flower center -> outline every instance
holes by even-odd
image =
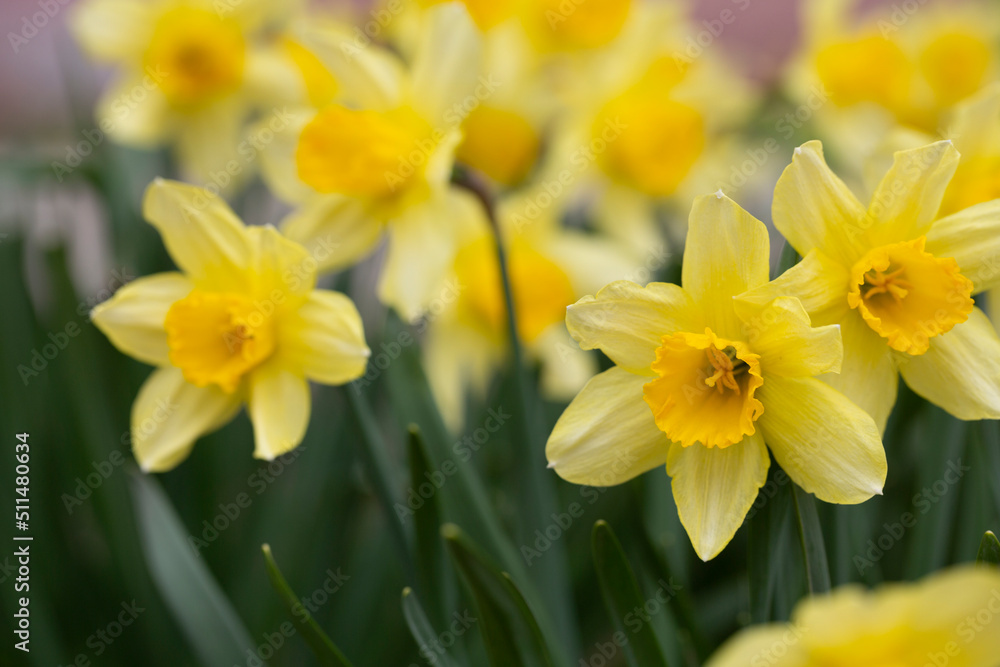
[[[526,30],[540,48],[554,50],[571,50],[595,48],[606,45],[620,35],[632,6],[631,0],[589,0],[577,2],[567,2],[563,0],[542,0],[525,4],[524,23]]]
[[[976,92],[982,85],[990,65],[991,49],[983,40],[974,35],[962,32],[949,32],[939,36],[930,43],[920,56],[919,62],[921,71],[933,90],[938,103],[942,106],[950,106]]]
[[[678,332],[663,336],[651,368],[658,377],[643,386],[644,398],[652,411],[657,425],[672,441],[688,446],[699,443],[707,447],[727,447],[755,433],[755,422],[763,412],[763,404],[753,396],[763,382],[758,355],[752,353],[743,342],[722,340],[707,327],[704,334]]]
[[[704,119],[698,110],[669,98],[670,89],[685,75],[675,66],[659,62],[654,64],[638,84],[605,105],[597,116],[591,129],[592,146],[607,146],[599,152],[598,163],[609,177],[651,196],[667,196],[674,192],[703,152],[705,141]]]
[[[176,108],[190,108],[199,106],[237,88],[242,81],[246,47],[243,34],[235,23],[218,17],[215,12],[186,7],[179,7],[165,13],[156,23],[151,41],[145,55],[145,67],[166,96],[169,103]]]
[[[974,305],[971,295],[972,283],[961,274],[954,258],[937,258],[924,251],[925,237],[873,249],[852,267],[848,304],[859,312],[870,327],[887,341],[892,348],[913,355],[922,354],[928,350],[931,337],[948,332],[953,326],[966,320]]]
[[[171,363],[182,370],[185,378],[196,386],[218,385],[229,394],[235,391],[243,375],[268,358],[274,351],[276,342],[273,311],[261,309],[248,297],[240,294],[204,292],[196,289],[186,297],[174,303],[168,311],[165,321]]]
[[[558,265],[534,249],[526,241],[516,240],[508,248],[510,273],[519,337],[528,344],[535,341],[547,328],[564,320],[567,306],[575,302],[575,293],[568,277]],[[466,289],[462,296],[462,311],[475,325],[494,335],[502,331],[506,323],[506,307],[495,254],[495,248],[491,237],[483,237],[463,247],[456,256],[455,267],[458,280]]]
[[[401,108],[390,111],[355,110],[334,104],[319,112],[302,130],[296,152],[296,160],[299,178],[319,192],[378,198],[388,198],[403,191],[420,175],[436,146],[430,126],[411,109]]]
[[[819,76],[830,93],[831,100],[839,106],[849,106],[863,102],[874,102],[898,113],[906,103],[910,89],[913,68],[906,55],[894,42],[877,35],[872,35],[854,40],[832,44],[823,49],[817,56],[816,67]]]
[[[540,143],[538,135],[530,123],[523,117],[513,112],[486,106],[478,106],[466,119],[463,125],[464,138],[457,150],[457,158],[462,162],[481,171],[500,183],[506,185],[515,185],[526,176],[538,155]]]

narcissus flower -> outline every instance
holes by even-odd
[[[74,7],[72,27],[84,50],[100,61],[114,63],[118,69],[117,80],[103,96],[95,113],[101,130],[120,143],[141,148],[174,146],[184,176],[203,184],[233,160],[245,168],[248,159],[239,153],[244,125],[257,110],[276,116],[282,105],[290,104],[310,94],[318,77],[303,68],[309,58],[300,50],[271,39],[269,33],[288,19],[292,4],[270,0],[246,2],[214,2],[210,0],[167,0],[156,2],[137,0],[87,0]],[[230,182],[233,174],[226,174],[226,184]]]
[[[532,190],[505,198],[497,206],[497,214],[504,237],[519,337],[531,361],[540,364],[540,390],[546,398],[568,402],[597,370],[596,356],[579,350],[565,327],[566,308],[585,294],[592,293],[610,281],[648,271],[649,256],[638,260],[613,240],[564,228],[544,213],[530,224],[512,216],[538,194]],[[497,262],[494,236],[484,219],[462,232],[451,276],[452,289],[442,294],[438,307],[428,315],[428,330],[424,351],[429,381],[446,422],[456,432],[461,426],[469,394],[484,396],[494,373],[500,369],[509,349],[505,300]],[[665,263],[666,248],[662,245],[651,259],[655,266]]]
[[[827,166],[819,141],[801,145],[776,185],[773,203],[773,223],[804,260],[765,287],[744,296],[762,304],[784,293],[798,297],[817,325],[839,323],[844,339],[844,360],[841,373],[825,378],[868,411],[883,429],[896,398],[898,372],[913,390],[962,420],[1000,418],[1000,339],[985,315],[975,305],[971,296],[1000,283],[997,259],[1000,254],[1000,218],[997,203],[987,202],[937,219],[937,213],[960,156],[950,141],[944,141],[899,153],[866,208]]]
[[[192,186],[157,179],[147,190],[143,215],[156,227],[180,270],[134,280],[92,311],[92,321],[123,352],[158,367],[144,384],[134,404],[131,417],[135,457],[145,471],[167,471],[187,457],[197,438],[226,424],[245,403],[255,430],[255,457],[269,460],[296,447],[305,433],[310,415],[309,379],[326,384],[343,384],[363,374],[369,354],[358,312],[349,298],[337,292],[315,289],[316,262],[303,247],[284,238],[272,227],[245,227],[221,199]]]
[[[859,0],[811,0],[804,5],[804,51],[789,71],[788,82],[790,97],[805,102],[818,90],[823,92],[821,105],[809,108],[825,137],[837,138],[837,146],[846,161],[872,151],[891,127],[897,124],[930,133],[940,132],[943,115],[956,103],[972,95],[996,77],[1000,64],[997,41],[1000,36],[1000,13],[994,3],[978,2],[921,3],[920,7],[864,3]]]
[[[339,246],[322,261],[321,270],[336,270],[354,264],[372,252],[384,238],[388,241],[387,255],[378,286],[378,297],[410,320],[418,318],[441,287],[454,251],[455,228],[477,203],[468,194],[449,185],[455,150],[460,140],[462,119],[500,83],[480,75],[481,49],[480,35],[462,5],[452,3],[428,9],[428,23],[409,67],[388,50],[372,45],[359,49],[351,32],[326,29],[306,30],[299,37],[344,86],[343,103],[295,112],[291,130],[275,137],[265,154],[264,173],[276,193],[297,207],[281,225],[287,237],[305,244],[331,235]]]
[[[776,667],[849,667],[876,665],[910,666],[945,665],[952,667],[996,667],[1000,653],[1000,635],[995,625],[1000,619],[1000,569],[965,566],[933,575],[918,583],[888,584],[871,593],[857,585],[844,586],[828,596],[808,598],[795,609],[791,623],[756,626],[744,630],[726,644],[706,663],[708,667],[743,667],[761,665]]]
[[[665,462],[681,520],[700,558],[707,560],[718,554],[735,534],[766,479],[769,464],[768,447],[792,480],[827,503],[859,503],[882,491],[887,465],[878,431],[871,417],[840,393],[812,376],[840,370],[842,351],[838,326],[814,327],[799,301],[783,296],[760,306],[734,297],[768,282],[769,241],[766,227],[721,193],[697,199],[691,212],[680,286],[655,282],[644,288],[627,281],[615,282],[567,309],[567,328],[584,349],[601,349],[617,366],[592,378],[558,421],[545,449],[550,465],[563,478],[574,483],[605,486],[623,482]]]

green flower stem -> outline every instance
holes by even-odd
[[[815,504],[815,498],[793,483],[792,497],[803,556],[809,595],[826,594],[831,588],[829,569],[822,530]]]

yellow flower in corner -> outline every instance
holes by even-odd
[[[837,391],[812,376],[839,370],[843,352],[837,326],[813,328],[803,307],[795,298],[781,297],[761,306],[733,298],[768,281],[769,242],[766,227],[721,193],[697,199],[691,212],[680,286],[655,282],[644,288],[627,281],[615,282],[567,309],[567,327],[583,349],[601,349],[617,366],[592,378],[559,419],[547,444],[548,463],[563,479],[580,484],[604,486],[621,483],[665,462],[680,517],[696,551],[704,561],[715,557],[733,537],[766,479],[770,450],[791,479],[827,503],[859,503],[882,491],[887,464],[877,428],[871,417]]]
[[[889,584],[871,593],[856,585],[844,586],[828,596],[809,598],[796,608],[790,624],[772,624],[748,628],[729,641],[706,663],[708,667],[742,667],[757,665],[776,667],[855,667],[863,665],[978,667],[996,667],[1000,653],[1000,634],[994,626],[1000,614],[1000,573],[997,569],[965,566],[934,575],[918,583]]]
[[[268,35],[289,17],[294,4],[270,0],[215,2],[211,0],[164,0],[156,2],[137,0],[86,0],[74,8],[71,26],[84,51],[98,60],[116,65],[116,81],[101,98],[95,114],[101,130],[121,144],[143,148],[173,145],[185,176],[203,184],[211,180],[224,187],[233,177],[226,173],[227,163],[234,160],[245,166],[247,156],[239,154],[243,127],[255,111],[273,109],[305,97],[309,81],[296,59]]]
[[[893,165],[881,181],[866,208],[827,166],[819,141],[801,145],[776,185],[773,203],[773,223],[804,260],[770,284],[743,297],[760,305],[782,294],[798,297],[817,325],[840,324],[844,339],[844,361],[841,373],[825,379],[868,411],[882,429],[895,402],[899,372],[915,392],[963,420],[1000,418],[1000,339],[984,313],[975,306],[971,296],[1000,283],[996,262],[1000,223],[996,202],[987,202],[938,218],[938,211],[960,158],[950,140],[896,153]]]
[[[245,227],[221,199],[192,186],[157,179],[146,192],[143,214],[157,229],[180,270],[134,280],[92,311],[92,322],[122,351],[157,368],[142,387],[131,411],[134,456],[145,471],[171,470],[188,455],[197,438],[226,424],[245,403],[255,430],[255,457],[269,460],[296,447],[305,433],[310,413],[309,379],[326,384],[343,384],[363,374],[369,354],[358,312],[348,296],[315,288],[316,262],[303,247],[282,237],[273,227]]]

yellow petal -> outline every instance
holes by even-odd
[[[821,381],[811,378],[786,378],[767,376],[759,394],[766,409],[759,421],[766,441],[779,464],[800,487],[827,502],[846,504],[859,503],[881,493],[887,470],[886,458],[877,427],[870,416],[840,393]]]
[[[672,479],[672,490],[681,521],[698,556],[705,562],[713,558],[732,540],[766,480],[770,461],[762,436],[758,432],[727,448],[710,448],[695,444],[686,448],[674,442],[670,447],[667,470]]]
[[[325,249],[314,257],[323,272],[336,271],[355,264],[372,252],[382,236],[385,226],[376,216],[370,205],[366,201],[334,194],[313,197],[286,217],[282,224],[282,231],[291,239],[305,246]]]
[[[479,32],[462,3],[454,2],[431,7],[426,13],[427,23],[424,27],[414,57],[412,69],[412,105],[437,128],[457,126],[463,117],[453,111],[455,106],[489,97],[494,90],[482,83],[480,89],[476,88],[482,62],[482,40]]]
[[[307,25],[300,26],[296,36],[301,44],[315,55],[340,85],[346,101],[359,108],[383,110],[395,107],[400,103],[403,90],[404,72],[402,64],[397,57],[386,50],[359,43],[355,30],[348,26],[311,18]]]
[[[898,381],[898,370],[890,349],[883,338],[876,333],[855,312],[850,312],[839,322],[844,351],[840,374],[825,374],[821,379],[845,395],[873,418],[880,432],[884,432],[887,420],[896,401]]]
[[[175,262],[197,285],[218,291],[241,292],[245,287],[245,270],[251,265],[252,247],[243,225],[223,200],[202,188],[157,178],[147,189],[143,204],[144,217],[159,231],[168,250]]]
[[[792,377],[808,377],[830,372],[839,373],[843,356],[843,350],[839,325],[831,325],[813,328],[810,323],[810,317],[798,300],[792,297],[780,297],[763,307],[736,300],[737,311],[744,323],[745,338],[753,352],[760,355],[760,363],[768,374]]]
[[[967,420],[992,419],[1000,418],[1000,339],[986,315],[976,307],[965,322],[957,325],[949,332],[933,339],[927,352],[919,356],[899,355],[899,367],[905,381],[917,393],[960,419]]]
[[[738,338],[742,327],[733,307],[733,297],[768,282],[769,264],[769,240],[766,227],[721,192],[697,198],[692,206],[682,268],[682,286],[704,313],[707,326],[723,338]]]
[[[653,416],[643,399],[642,387],[647,378],[632,374],[619,368],[612,368],[592,378],[565,410],[553,429],[546,446],[546,458],[559,476],[573,483],[595,486],[609,486],[622,483],[666,462],[670,443],[654,422]]]
[[[286,299],[297,301],[304,299],[314,289],[316,281],[317,263],[305,247],[283,236],[273,226],[251,227],[246,230],[252,251],[251,280],[250,288],[252,292],[279,305]]]
[[[73,5],[69,24],[74,36],[89,55],[100,60],[113,60],[124,61],[141,59],[142,53],[148,43],[151,27],[155,21],[152,5],[134,0],[89,0]]]
[[[874,246],[909,240],[925,234],[936,217],[946,189],[958,165],[959,155],[951,141],[940,141],[929,145],[895,153],[893,165],[875,190],[863,225],[869,227],[866,237],[869,245]]]
[[[247,109],[246,102],[239,95],[230,95],[192,113],[185,114],[177,124],[176,151],[180,167],[186,180],[200,184],[224,195],[236,191],[250,175],[251,171],[245,156],[239,152],[241,146],[249,145],[243,132]],[[234,162],[240,169],[230,171]]]
[[[934,222],[927,235],[926,250],[936,257],[951,257],[955,259],[963,275],[973,282],[974,294],[1000,285],[1000,200],[995,200],[970,207]]]
[[[247,134],[263,146],[259,152],[253,152],[254,156],[260,155],[260,168],[262,176],[269,188],[276,196],[289,203],[303,205],[316,196],[316,192],[299,178],[296,155],[300,137],[305,126],[316,117],[316,111],[308,108],[294,108],[290,107],[266,118],[251,126]],[[264,138],[271,138],[265,145]]]
[[[173,303],[187,296],[193,288],[193,284],[182,274],[173,272],[159,274],[134,280],[121,288],[109,299],[95,307],[91,312],[91,320],[119,350],[146,363],[159,366],[169,365],[169,352],[164,324],[167,312]]]
[[[584,350],[599,349],[620,367],[634,373],[653,375],[651,368],[663,336],[677,331],[699,331],[705,328],[692,299],[681,287],[667,283],[652,283],[644,287],[628,281],[616,281],[600,290],[595,296],[586,296],[568,308],[566,322],[570,333]]]
[[[116,81],[101,97],[95,110],[95,116],[102,128],[107,128],[108,136],[121,144],[141,148],[156,148],[168,142],[174,134],[174,116],[167,100],[159,88],[149,77],[129,74]],[[121,100],[131,100],[138,90],[143,99],[125,104]]]
[[[737,297],[737,304],[741,302],[763,306],[782,296],[796,297],[810,315],[812,322],[816,325],[834,323],[840,320],[849,310],[847,299],[849,273],[848,268],[830,258],[818,249],[813,249],[801,261],[767,284],[744,293]]]
[[[255,370],[250,378],[250,390],[248,410],[254,429],[255,444],[254,457],[266,460],[271,460],[295,448],[301,441],[305,433],[310,415],[311,397],[308,384],[305,378],[289,370],[279,363],[266,363]]]
[[[792,163],[784,170],[775,187],[772,211],[774,225],[801,255],[806,255],[815,248],[848,267],[863,253],[858,240],[864,231],[865,209],[842,181],[830,169],[825,162],[821,142],[810,141],[795,149]]]
[[[365,371],[370,352],[365,340],[361,318],[352,300],[342,293],[326,290],[314,290],[308,296],[308,300],[294,312],[281,319],[278,323],[279,348],[282,359],[300,370],[307,377],[316,382],[332,385],[344,384],[361,376]]]
[[[403,318],[412,321],[421,317],[432,302],[450,290],[444,281],[455,256],[455,232],[463,223],[463,216],[467,219],[478,215],[474,203],[467,194],[451,189],[424,202],[409,207],[388,224],[389,245],[378,288],[379,300],[397,310]]]
[[[569,401],[579,392],[589,379],[599,371],[596,355],[580,350],[571,337],[563,324],[559,323],[548,328],[531,346],[531,353],[541,361],[539,381],[542,396],[551,400],[562,401]]]
[[[801,644],[801,630],[791,625],[768,624],[749,627],[744,629],[727,641],[706,663],[706,667],[753,667],[757,665],[772,667],[809,667],[808,657],[804,653]]]
[[[423,345],[425,371],[437,404],[450,433],[461,433],[469,397],[481,398],[485,395],[490,380],[502,361],[503,351],[477,328],[465,326],[452,317],[445,316],[435,320],[429,329]],[[382,354],[388,360],[388,351],[378,350],[372,362],[373,369],[368,372],[376,375],[382,372],[380,366]],[[369,378],[367,373],[362,385]]]
[[[238,391],[228,395],[217,386],[197,387],[187,382],[179,368],[165,367],[155,370],[142,386],[132,407],[131,428],[133,451],[138,464],[147,472],[163,472],[171,469],[188,456],[196,439],[220,427],[232,419],[241,406],[241,396]]]

